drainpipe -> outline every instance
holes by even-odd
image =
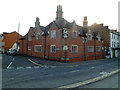
[[[94,51],[95,61],[96,59],[96,37],[94,37]]]
[[[46,59],[46,35],[44,35],[44,59]]]
[[[22,56],[23,54],[23,39],[22,41]]]
[[[86,61],[86,39],[84,35],[84,61]]]
[[[26,43],[26,55],[28,55],[28,35],[27,37],[26,40],[27,38]]]

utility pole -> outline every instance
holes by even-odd
[[[18,41],[19,35],[20,23],[18,25],[18,29],[17,40],[17,54],[18,52]]]

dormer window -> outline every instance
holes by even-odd
[[[51,38],[56,38],[56,32],[57,31],[53,30],[51,32]]]
[[[32,37],[30,35],[28,38],[28,41],[31,41],[32,39]]]
[[[88,40],[92,40],[92,35],[90,34],[88,34]]]
[[[36,38],[37,40],[40,39],[40,33],[36,33]]]
[[[77,38],[77,32],[72,32],[72,38]]]

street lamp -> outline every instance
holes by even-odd
[[[44,36],[44,59],[46,59],[46,37],[47,37],[49,33],[50,32],[45,29],[42,33],[42,36]]]
[[[87,38],[87,34],[88,28],[84,27],[83,26],[82,31],[83,40],[84,48],[84,61],[86,61],[86,46]]]
[[[84,33],[83,37],[84,49],[84,61],[86,61],[86,47],[87,37],[87,33]]]
[[[66,49],[64,50],[65,54],[65,58],[64,62],[68,62],[66,60],[67,56],[67,52],[68,48],[66,44],[65,43],[65,39],[68,38],[68,33],[66,23],[67,25],[67,23],[64,18],[58,18],[56,21],[60,28],[62,34],[61,35],[62,39],[61,37],[61,43],[62,41],[61,46],[62,46]]]
[[[93,32],[94,45],[94,58],[96,61],[96,41],[98,33],[99,32]]]

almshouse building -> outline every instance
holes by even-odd
[[[35,27],[31,27],[26,35],[19,40],[21,40],[20,47],[20,54],[22,54],[37,57],[54,60],[63,61],[67,62],[68,61],[75,61],[86,60],[99,59],[103,58],[104,51],[103,46],[103,41],[98,31],[91,31],[91,27],[88,26],[88,23],[86,15],[83,20],[83,26],[81,26],[77,25],[75,21],[71,22],[69,22],[65,19],[63,18],[63,14],[62,7],[60,4],[58,7],[57,5],[56,17],[57,18],[45,27],[40,25],[39,18],[36,18]]]

